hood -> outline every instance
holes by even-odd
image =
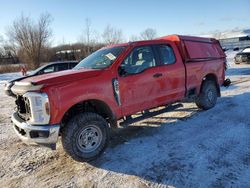
[[[15,83],[14,82],[22,80],[26,78],[34,76],[35,75],[28,74],[28,75],[17,78],[13,79],[7,82],[11,83]]]
[[[240,52],[236,54],[236,56],[239,55],[250,55],[250,52]]]
[[[31,82],[36,85],[45,85],[45,86],[58,84],[75,81],[75,80],[79,80],[94,77],[100,75],[102,72],[102,70],[88,69],[82,69],[78,70],[68,70],[56,72],[54,73],[44,74],[36,76],[28,77],[20,81],[23,82]]]

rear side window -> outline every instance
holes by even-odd
[[[173,50],[169,45],[159,45],[158,48],[158,50],[160,58],[161,64],[165,64],[166,65],[170,64],[174,64],[176,60]]]
[[[61,63],[63,64],[58,64],[57,67],[57,71],[61,71],[69,69],[68,68],[68,63]]]

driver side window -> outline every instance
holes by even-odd
[[[125,75],[132,74],[136,74],[141,72],[148,68],[156,66],[156,62],[154,56],[153,51],[151,46],[142,46],[134,49],[133,50],[126,58],[122,63],[121,66]]]

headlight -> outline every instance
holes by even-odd
[[[11,88],[14,84],[13,82],[8,82],[4,84],[4,89],[6,90],[10,90]]]
[[[22,96],[25,97],[29,100],[31,115],[31,117],[29,121],[30,124],[48,124],[50,119],[49,108],[49,100],[47,94],[43,93],[29,92],[26,93]]]
[[[40,108],[38,107],[42,107],[42,97],[40,96],[34,96],[34,103],[35,107]]]

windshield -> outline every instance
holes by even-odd
[[[74,69],[88,68],[91,69],[102,69],[106,68],[112,64],[116,59],[125,47],[118,46],[120,47],[107,48],[101,49],[93,53],[87,57],[82,60],[78,65],[73,68]]]
[[[29,72],[29,74],[33,74],[31,75],[36,74],[45,67],[49,65],[44,65],[36,69]]]

